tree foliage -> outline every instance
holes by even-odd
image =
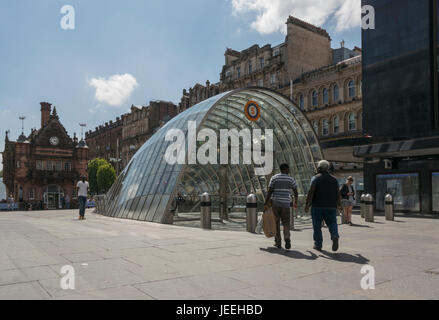
[[[94,158],[96,159],[91,160],[88,165],[88,177],[90,192],[94,193],[98,193],[100,191],[99,188],[98,184],[97,177],[98,170],[100,166],[109,165],[111,164],[104,159],[98,158]]]
[[[111,164],[108,163],[103,165],[99,166],[97,173],[97,181],[98,187],[100,191],[107,192],[115,181],[116,179],[116,174],[115,170]]]

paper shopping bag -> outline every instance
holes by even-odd
[[[263,214],[263,222],[262,220],[264,234],[267,238],[271,238],[276,236],[276,225],[274,213],[273,214],[272,208],[268,208]]]

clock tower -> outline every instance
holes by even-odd
[[[63,205],[63,200],[67,195],[73,208],[76,204],[76,184],[82,175],[87,177],[87,169],[89,150],[83,141],[78,141],[75,133],[72,139],[60,121],[56,108],[47,102],[41,102],[41,128],[32,130],[28,136],[24,136],[16,141],[12,141],[7,137],[5,141],[5,152],[3,153],[4,179],[8,194],[12,192],[17,200],[19,190],[23,190],[23,201],[21,209],[61,209]]]

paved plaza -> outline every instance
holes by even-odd
[[[293,232],[293,248],[289,252],[271,247],[273,240],[260,235],[234,231],[206,231],[201,229],[108,218],[87,211],[87,221],[78,221],[76,210],[63,211],[23,212],[0,212],[0,299],[244,299],[439,299],[439,219],[407,218],[397,217],[395,222],[386,222],[383,217],[377,217],[375,223],[366,223],[357,215],[352,219],[356,226],[340,226],[341,246],[338,253],[331,253],[328,231],[324,230],[325,240],[323,253],[312,249],[312,230],[308,228]],[[74,266],[75,273],[75,290],[61,290],[61,268],[66,265]],[[361,290],[362,267],[367,264],[375,268],[375,290]]]

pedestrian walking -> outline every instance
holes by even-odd
[[[79,203],[79,220],[85,220],[85,210],[87,199],[89,184],[85,179],[84,175],[79,182],[77,184],[78,195]]]
[[[13,195],[11,192],[9,196],[7,199],[8,206],[8,210],[13,211],[14,209],[15,204]]]
[[[352,226],[352,213],[353,207],[355,204],[356,199],[355,196],[355,190],[353,184],[354,180],[352,176],[349,176],[346,181],[346,182],[340,189],[340,193],[342,198],[342,202],[343,212],[344,221],[351,226]]]
[[[324,221],[328,227],[331,237],[333,243],[332,248],[334,252],[338,250],[339,244],[339,237],[337,221],[337,208],[341,209],[341,198],[337,179],[329,173],[330,167],[330,162],[323,160],[318,163],[318,173],[312,180],[311,186],[307,196],[305,211],[308,213],[311,206],[311,212],[313,228],[314,249],[321,251],[323,246],[322,221]]]
[[[271,178],[265,203],[265,210],[267,209],[271,199],[273,213],[275,217],[276,227],[275,245],[277,248],[281,248],[282,241],[280,231],[280,224],[282,221],[285,244],[285,247],[288,251],[291,247],[290,228],[290,209],[292,200],[291,191],[294,193],[294,208],[298,208],[298,196],[297,185],[295,179],[289,176],[289,168],[288,164],[281,164],[280,169],[281,173],[276,175]]]
[[[64,199],[65,203],[65,207],[66,209],[70,209],[70,198],[68,194],[67,194]]]

